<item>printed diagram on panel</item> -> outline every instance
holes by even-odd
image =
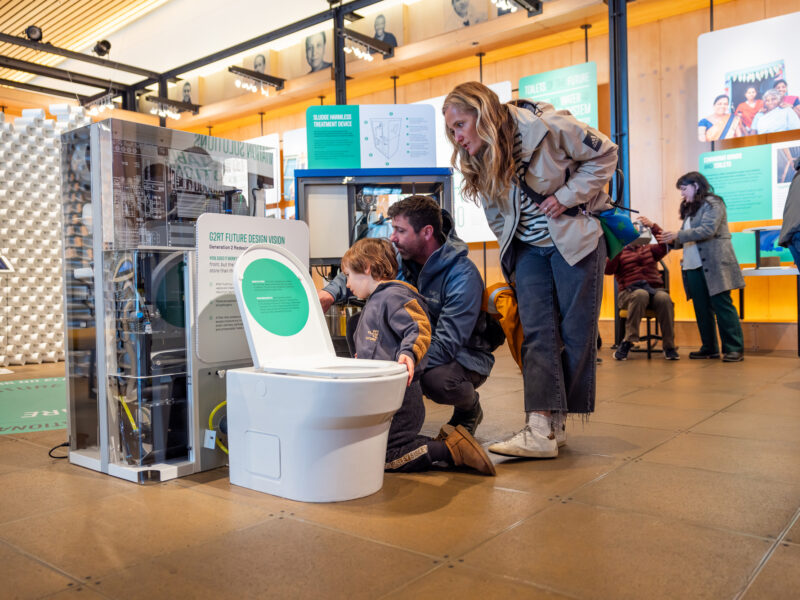
[[[402,119],[398,117],[386,117],[384,118],[374,118],[370,119],[370,124],[375,148],[388,159],[391,159],[399,149],[400,143]]]

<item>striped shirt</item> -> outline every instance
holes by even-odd
[[[521,241],[534,245],[552,245],[546,217],[536,202],[525,193],[524,189],[520,188],[520,216],[514,236]],[[517,181],[523,181],[528,165],[521,157],[522,143],[521,135],[518,130],[515,135],[514,151]]]

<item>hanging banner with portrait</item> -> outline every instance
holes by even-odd
[[[800,54],[797,50],[795,38],[800,28],[800,12],[789,14],[703,34],[698,37],[698,108],[697,137],[703,143],[745,136],[800,129]]]

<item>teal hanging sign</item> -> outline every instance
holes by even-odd
[[[521,78],[519,82],[519,97],[537,101],[543,101],[551,104],[557,109],[568,110],[575,118],[586,123],[594,128],[598,128],[597,66],[593,61],[529,76]]]

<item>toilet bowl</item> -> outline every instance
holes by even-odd
[[[344,501],[369,495],[381,489],[389,427],[394,413],[402,406],[408,370],[397,362],[352,359],[336,357],[317,293],[306,267],[291,253],[278,245],[251,245],[237,260],[234,269],[234,288],[254,366],[227,371],[227,412],[230,481],[236,485],[299,501],[316,502]]]

